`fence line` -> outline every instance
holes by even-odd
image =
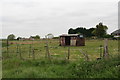
[[[52,48],[53,50],[54,48],[53,53],[55,49],[60,49],[57,51],[61,51],[59,53],[61,52],[63,54],[64,50],[66,55],[67,54],[65,58],[69,60],[74,58],[72,57],[73,55],[75,59],[77,57],[78,58],[80,57],[75,55],[79,55],[82,56],[79,54],[72,54],[75,53],[78,51],[84,55],[85,59],[85,60],[89,61],[90,58],[89,57],[86,53],[86,52],[78,48],[79,49],[75,48],[77,49],[71,49],[71,47],[70,46],[66,48],[63,47],[61,48],[54,46],[49,47],[47,38],[46,40],[45,47],[44,47],[43,54],[37,54],[41,52],[41,49],[37,47],[38,48],[34,47],[36,48],[31,47],[34,46],[33,42],[32,40],[32,44],[25,44],[23,45],[28,45],[27,48],[28,49],[25,48],[23,48],[25,47],[21,44],[17,44],[16,42],[16,49],[13,48],[13,45],[12,48],[13,50],[16,50],[11,53],[9,52],[11,51],[9,51],[11,47],[9,45],[8,47],[9,44],[7,39],[7,56],[13,53],[17,53],[15,54],[18,55],[20,59],[23,59],[24,55],[26,55],[26,54],[23,55],[23,51],[25,52],[25,54],[26,52],[28,57],[29,55],[29,59],[31,55],[33,60],[35,59],[39,59],[37,58],[43,57],[44,53],[46,57],[50,60],[51,60],[51,57],[54,57],[50,52],[52,52]],[[100,48],[100,55],[99,53],[98,51],[98,55],[101,59],[102,55],[103,52],[102,51],[102,46],[101,44],[99,50]],[[107,44],[105,40],[104,47],[104,52],[105,54],[105,50],[109,50],[105,47]],[[63,58],[63,55],[60,54],[57,56],[62,56]],[[58,58],[61,58],[56,56],[54,56]],[[25,51],[24,51],[24,49],[27,49]],[[41,47],[42,49],[43,47],[44,46]],[[103,57],[105,55],[104,53]],[[41,57],[36,57],[39,56]],[[51,51],[50,50],[51,48]]]

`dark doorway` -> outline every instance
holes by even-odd
[[[68,37],[65,37],[65,45],[70,45],[70,37],[66,36]]]

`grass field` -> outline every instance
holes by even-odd
[[[109,40],[108,42],[108,46],[110,59],[108,60],[103,60],[97,61],[96,58],[99,58],[100,54],[100,45],[104,45],[104,41],[102,40],[86,40],[86,45],[84,46],[75,47],[75,46],[70,47],[70,57],[69,62],[67,59],[68,47],[65,47],[59,46],[59,40],[55,39],[57,40],[49,40],[49,49],[51,56],[51,61],[48,60],[50,59],[45,58],[46,53],[46,49],[45,44],[46,46],[46,42],[45,40],[35,41],[10,41],[9,44],[8,54],[7,55],[6,41],[3,41],[2,43],[3,45],[2,50],[3,62],[2,60],[3,70],[3,78],[117,78],[119,77],[118,73],[118,69],[120,68],[119,60],[118,57],[113,57],[117,55],[118,55],[118,41],[116,40]],[[85,61],[85,58],[81,52],[80,54],[80,50],[87,53],[91,61]],[[35,59],[33,59],[31,49],[34,49],[35,51]],[[19,52],[20,53],[21,52],[22,59],[20,59]],[[18,46],[18,51],[19,53],[17,53],[17,44]],[[29,55],[30,53],[30,57]]]

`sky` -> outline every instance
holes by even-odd
[[[72,28],[83,27],[87,28],[95,27],[99,22],[103,22],[103,24],[108,26],[108,31],[107,31],[109,34],[114,31],[118,29],[118,1],[120,0],[0,0],[0,38],[6,38],[9,34],[13,34],[17,37],[28,37],[36,35],[41,35],[39,36],[43,37],[48,34],[51,33],[55,36],[58,36],[62,34],[66,34],[68,33],[68,29]]]

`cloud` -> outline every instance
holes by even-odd
[[[101,21],[107,25],[111,26],[110,27],[108,31],[109,33],[116,29],[117,29],[117,0],[112,0],[110,1],[106,0],[106,2],[99,0],[99,2],[92,0],[88,2],[89,1],[79,0],[2,0],[2,15],[2,21],[3,27],[2,31],[3,37],[5,37],[11,33],[13,33],[18,36],[22,36],[29,37],[30,35],[34,35],[37,34],[43,37],[47,34],[49,33],[53,33],[56,37],[57,36],[63,33],[67,33],[68,29],[72,27],[72,28],[76,28],[78,26],[82,26],[88,28],[93,27]]]
[[[119,0],[118,7],[118,27],[120,30],[120,2]]]

